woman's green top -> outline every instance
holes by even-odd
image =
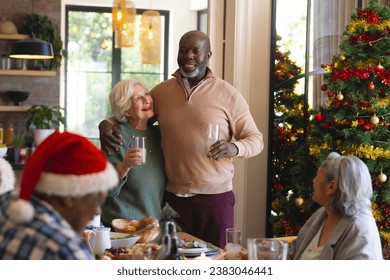
[[[105,202],[102,206],[101,220],[107,226],[111,225],[112,220],[118,218],[122,218],[139,220],[144,217],[149,215],[157,217],[161,211],[162,200],[166,182],[165,167],[164,160],[160,144],[160,134],[158,126],[149,125],[147,130],[144,131],[135,129],[129,123],[118,124],[117,127],[122,135],[121,140],[123,143],[118,152],[112,152],[111,155],[105,154],[109,162],[116,166],[122,161],[128,149],[135,146],[135,136],[147,137],[147,150],[146,163],[141,166],[133,166],[128,173],[126,177],[121,180],[116,188],[109,193]]]

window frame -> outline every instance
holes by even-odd
[[[106,13],[111,13],[112,11],[111,7],[88,6],[72,5],[65,5],[65,40],[64,38],[65,53],[67,53],[69,40],[68,36],[69,24],[69,12],[83,12]],[[163,18],[164,22],[164,33],[162,45],[164,51],[162,58],[162,71],[163,81],[168,79],[168,74],[169,34],[170,12],[167,10],[157,10]],[[112,45],[112,83],[111,87],[112,87],[121,80],[121,48],[115,48],[114,32],[112,32]],[[64,93],[63,97],[65,109],[66,109],[68,102],[68,61],[65,55],[64,68]],[[137,15],[143,15],[141,14],[148,9],[136,9]],[[91,140],[98,140],[98,138],[85,135],[84,136]],[[67,127],[66,123],[64,127],[67,131]],[[65,111],[65,117],[67,120],[67,115]]]

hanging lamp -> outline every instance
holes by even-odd
[[[54,57],[52,43],[36,38],[33,32],[34,28],[32,25],[32,32],[29,38],[12,43],[11,48],[11,52],[9,57],[13,58],[22,59],[35,59],[39,60],[46,59],[53,59]],[[33,12],[33,8],[34,4],[32,0],[31,9],[31,15]]]
[[[161,64],[161,17],[159,12],[154,10],[147,10],[142,14],[140,26],[140,34],[139,41],[140,39],[141,62],[144,64]]]
[[[36,38],[33,33],[29,38],[22,40],[14,42],[11,47],[11,52],[9,57],[13,58],[24,59],[35,59],[39,60],[44,59],[53,59],[54,57],[53,51],[52,44],[46,41]]]
[[[129,0],[114,0],[112,10],[112,27],[114,32],[115,42],[115,48],[121,48],[132,47],[134,44],[135,24],[136,12],[135,6],[133,2]]]

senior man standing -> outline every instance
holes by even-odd
[[[149,92],[154,101],[154,111],[160,127],[162,148],[164,155],[168,180],[164,196],[164,201],[169,203],[180,215],[177,221],[182,230],[221,247],[225,245],[225,232],[226,228],[234,227],[234,211],[235,197],[233,191],[233,181],[234,169],[232,158],[237,157],[248,158],[259,154],[263,148],[263,141],[262,134],[258,129],[250,112],[249,107],[242,95],[233,87],[221,78],[214,76],[211,70],[207,66],[212,53],[208,36],[202,32],[194,30],[184,34],[180,40],[177,58],[179,69],[174,73],[172,78],[157,85]],[[117,131],[108,121],[104,121],[99,125],[102,148],[107,149],[121,143],[120,139],[121,135]],[[209,123],[220,124],[220,132],[219,139],[207,152],[207,128]],[[112,135],[118,135],[119,139]]]

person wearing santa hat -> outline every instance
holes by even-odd
[[[19,199],[10,203],[6,211],[6,220],[0,231],[0,259],[21,259],[25,260],[52,259],[56,260],[69,259],[95,259],[81,239],[81,235],[87,224],[100,210],[109,190],[113,189],[118,183],[118,175],[115,169],[106,159],[102,152],[95,147],[90,141],[81,136],[67,132],[61,133],[57,131],[41,143],[30,158],[25,166],[20,188]]]
[[[15,181],[15,175],[13,170],[12,167],[8,161],[3,158],[0,158],[0,228],[2,225],[2,221],[4,218],[4,213],[6,208],[7,208],[9,201],[11,198],[11,194],[14,189]]]

